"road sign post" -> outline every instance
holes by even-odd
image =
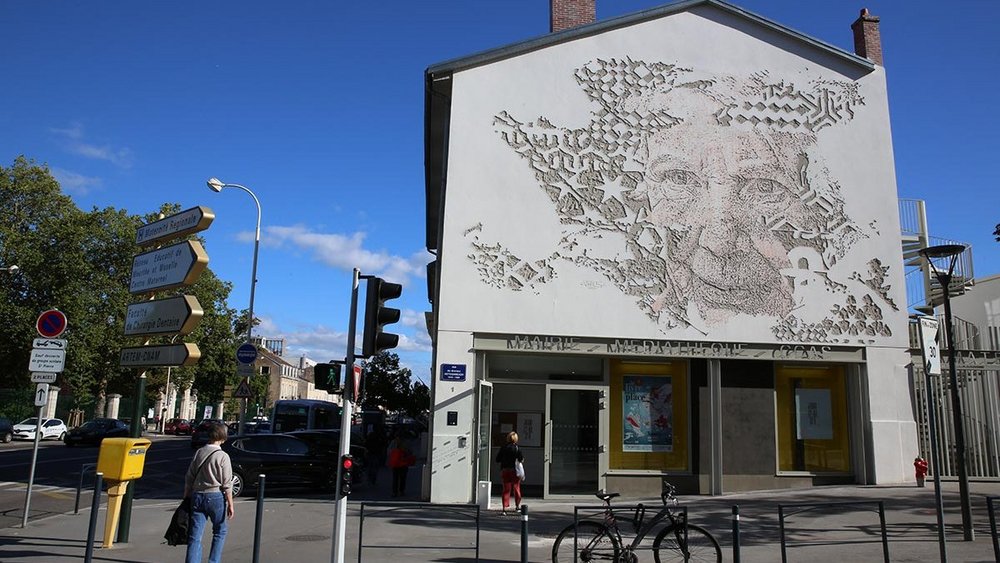
[[[29,479],[27,486],[22,523],[22,528],[26,528],[30,511],[30,503],[33,484],[37,462],[37,454],[39,446],[43,422],[42,417],[43,411],[48,399],[49,384],[45,383],[39,383],[34,394],[34,404],[37,408],[36,421],[36,428]]]

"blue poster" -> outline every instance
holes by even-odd
[[[623,439],[622,448],[623,452],[673,452],[673,435],[672,380],[671,376],[647,376],[625,375],[623,379]]]

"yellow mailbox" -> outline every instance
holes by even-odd
[[[106,438],[101,443],[98,460],[97,471],[103,473],[105,481],[128,481],[137,479],[142,476],[146,453],[151,444],[148,439],[140,438]]]

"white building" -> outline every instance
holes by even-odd
[[[493,457],[506,431],[517,430],[533,492],[547,497],[587,495],[601,488],[632,494],[658,494],[663,474],[683,491],[708,493],[832,483],[889,483],[910,480],[917,441],[907,384],[907,320],[891,133],[877,19],[864,13],[854,25],[858,56],[718,0],[681,2],[601,22],[571,22],[547,36],[432,66],[427,71],[426,134],[427,248],[437,256],[428,273],[433,305],[428,324],[435,344],[429,498],[435,502],[470,502],[480,481],[500,482]],[[592,0],[554,0],[553,14],[566,14],[565,3],[593,15]]]

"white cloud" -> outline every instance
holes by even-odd
[[[73,192],[82,195],[89,193],[91,189],[103,186],[103,180],[98,177],[85,176],[81,174],[60,168],[51,168],[50,171],[62,188],[68,192]]]
[[[375,252],[363,248],[365,233],[357,232],[348,236],[332,233],[321,233],[310,231],[306,226],[296,225],[294,226],[270,226],[265,229],[267,237],[263,239],[265,243],[279,247],[290,245],[310,252],[314,259],[338,269],[349,271],[356,267],[367,273],[380,276],[390,281],[404,284],[411,277],[426,277],[426,265],[433,257],[423,249],[407,257],[393,255],[383,251]]]
[[[401,318],[400,323],[405,326],[416,328],[426,332],[426,326],[425,313],[422,311],[418,311],[410,309],[403,309],[401,312]]]
[[[68,128],[52,128],[48,130],[64,140],[66,150],[73,154],[79,155],[87,158],[107,161],[120,168],[131,168],[133,161],[132,151],[127,148],[117,148],[107,144],[98,144],[86,141],[84,127],[80,122],[72,122]]]

